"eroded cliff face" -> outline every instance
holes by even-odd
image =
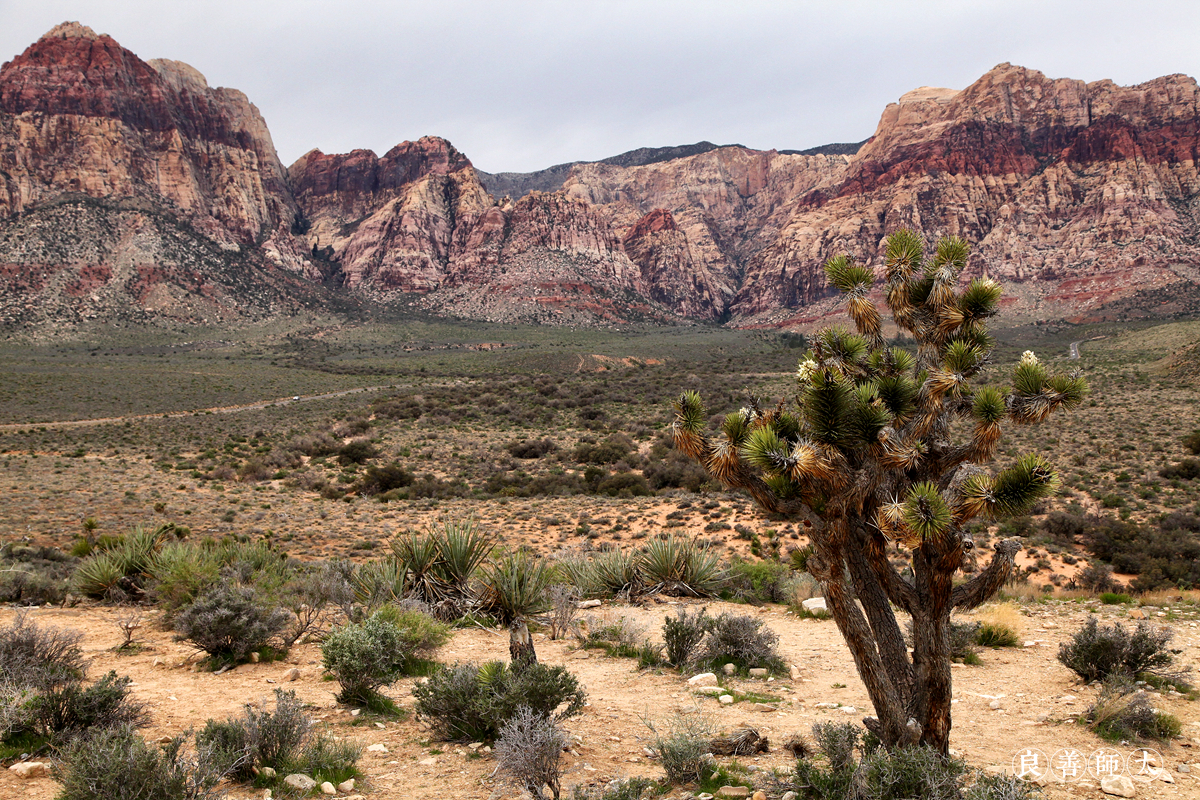
[[[645,294],[646,288],[602,209],[557,193],[533,192],[516,203],[496,201],[485,191],[469,161],[442,138],[429,137],[399,144],[381,158],[366,150],[338,156],[311,151],[289,168],[290,179],[306,225],[305,242],[315,257],[335,262],[345,285],[385,302],[410,293],[423,294],[422,306],[463,316],[500,321],[533,321],[578,324],[643,315],[642,302],[616,302],[616,296]]]
[[[178,61],[143,61],[107,37],[67,22],[0,69],[0,321],[60,315],[100,319],[125,307],[181,319],[255,318],[294,309],[320,283],[334,283],[369,301],[417,304],[435,311],[488,320],[586,324],[685,317],[751,326],[816,322],[835,305],[821,265],[842,251],[879,268],[884,237],[904,225],[933,238],[949,234],[966,237],[974,246],[969,275],[987,273],[1007,285],[1010,315],[1079,320],[1138,311],[1139,302],[1159,314],[1189,313],[1200,282],[1200,92],[1191,77],[1169,76],[1132,87],[1049,78],[1037,72],[1003,63],[962,91],[921,87],[885,108],[874,136],[853,155],[800,155],[710,145],[688,157],[575,164],[558,191],[530,193],[515,202],[490,196],[467,157],[437,136],[399,144],[381,157],[366,149],[332,156],[314,150],[284,170],[261,115],[240,91],[210,88],[201,73]]]
[[[950,234],[966,237],[974,246],[970,272],[999,278],[1030,315],[1084,319],[1099,313],[1102,305],[1168,284],[1198,281],[1197,204],[1200,182],[1196,166],[1200,129],[1197,83],[1186,76],[1170,76],[1132,87],[1047,78],[1038,72],[1003,63],[963,91],[923,89],[910,93],[884,111],[874,138],[853,157],[838,185],[797,198],[793,213],[775,242],[752,258],[734,306],[743,317],[770,316],[781,307],[796,307],[815,298],[803,288],[818,283],[821,262],[842,249],[869,263],[879,264],[881,238],[899,226],[911,226],[931,237]]]
[[[74,22],[53,29],[0,71],[0,234],[11,246],[3,248],[0,293],[43,315],[47,308],[61,308],[66,318],[99,314],[84,298],[110,296],[113,304],[131,309],[157,308],[164,315],[195,321],[226,316],[213,305],[221,297],[235,317],[296,305],[278,302],[277,290],[258,285],[238,301],[235,274],[239,269],[247,278],[277,265],[301,276],[316,277],[290,233],[297,211],[264,120],[244,95],[236,90],[210,88],[201,73],[183,63],[164,60],[145,62],[110,39]],[[75,296],[33,277],[50,269],[60,277],[74,275],[90,285],[104,275],[116,282],[127,266],[144,271],[165,301],[147,304],[144,292],[120,282]],[[74,207],[62,230],[44,230],[37,220],[61,217],[68,205]],[[222,268],[205,269],[200,252],[218,253]],[[27,246],[19,240],[32,231],[34,239]],[[176,241],[180,235],[194,239],[186,246]]]

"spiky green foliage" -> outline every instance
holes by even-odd
[[[991,278],[961,279],[971,260],[969,243],[954,237],[943,238],[928,253],[916,233],[900,230],[886,240],[884,296],[896,328],[912,337],[889,346],[883,335],[883,316],[868,297],[875,280],[873,270],[840,255],[825,264],[829,282],[844,293],[855,331],[833,326],[811,337],[811,348],[797,370],[794,403],[770,409],[758,403],[725,418],[720,435],[706,435],[707,416],[698,394],[689,391],[677,400],[674,430],[678,449],[700,462],[714,479],[749,492],[766,510],[805,521],[832,612],[850,645],[878,712],[880,737],[889,745],[904,744],[914,728],[906,724],[914,703],[920,738],[944,751],[948,737],[948,713],[932,709],[931,691],[942,701],[950,693],[928,686],[950,672],[916,668],[946,658],[943,632],[952,609],[975,607],[996,591],[1012,568],[1016,542],[1000,544],[989,566],[957,588],[953,578],[972,543],[965,524],[981,515],[996,517],[1020,513],[1053,493],[1058,480],[1050,464],[1033,455],[995,469],[989,464],[1000,445],[1004,423],[1033,424],[1081,403],[1087,387],[1080,375],[1057,375],[1028,351],[1011,370],[1011,388],[975,384],[991,363],[993,342],[986,323],[999,309],[1001,289]],[[893,605],[909,612],[915,619],[914,654],[895,645]],[[886,557],[888,540],[900,541],[913,550],[913,578],[899,575]],[[841,598],[856,596],[868,613]]]
[[[508,625],[523,617],[544,612],[550,608],[549,587],[554,576],[546,561],[523,550],[519,550],[497,561],[485,570],[483,581],[486,608],[498,618],[502,624]]]

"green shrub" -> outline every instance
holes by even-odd
[[[34,726],[41,734],[58,742],[100,730],[124,726],[138,728],[148,724],[149,718],[144,705],[130,698],[129,685],[133,682],[128,676],[118,678],[116,671],[111,671],[89,687],[84,688],[81,683],[74,681],[40,691],[30,702]]]
[[[346,624],[332,631],[322,644],[323,666],[334,675],[341,688],[338,698],[340,702],[357,705],[369,704],[377,698],[380,688],[392,683],[403,674],[408,663],[417,654],[431,651],[444,642],[447,636],[447,627],[421,612],[390,608],[376,613],[360,624]]]
[[[1166,645],[1173,636],[1173,631],[1166,627],[1157,629],[1145,622],[1140,622],[1132,633],[1118,623],[1101,627],[1094,617],[1088,619],[1084,626],[1073,635],[1071,640],[1060,645],[1057,659],[1087,682],[1120,674],[1134,676],[1143,672],[1154,672],[1172,663],[1173,657]]]
[[[686,608],[681,608],[677,617],[667,616],[664,621],[663,632],[667,662],[680,669],[694,662],[700,644],[711,627],[713,621],[704,608],[699,608],[690,616]]]
[[[1165,478],[1172,479],[1193,480],[1200,477],[1200,459],[1187,458],[1176,464],[1166,466],[1160,470],[1160,475]]]
[[[112,599],[116,596],[138,597],[144,589],[155,554],[168,534],[174,530],[174,526],[169,524],[152,530],[147,528],[139,527],[114,542],[111,547],[101,547],[104,536],[97,543],[96,551],[78,565],[72,579],[72,585],[76,591],[87,596],[102,599]]]
[[[648,800],[666,793],[667,788],[656,781],[643,777],[633,777],[624,779],[615,780],[602,787],[590,787],[580,783],[575,785],[572,796],[572,800]]]
[[[148,745],[134,728],[126,726],[101,730],[91,736],[79,737],[61,751],[55,766],[55,775],[62,788],[57,800],[142,800],[147,797],[156,800],[206,800],[221,796],[216,787],[223,774],[205,749],[200,748],[193,755],[183,751],[184,737],[179,736],[160,748]]]
[[[967,769],[960,759],[945,757],[930,748],[918,746],[898,748],[890,752],[882,748],[865,753],[854,772],[853,785],[857,797],[881,800],[907,800],[914,797],[923,800],[961,800],[960,786]]]
[[[1185,448],[1194,455],[1200,455],[1200,428],[1183,437],[1182,442]]]
[[[712,731],[708,721],[698,715],[675,715],[661,730],[649,721],[645,721],[652,733],[651,749],[655,751],[670,783],[677,785],[698,783],[710,761]]]
[[[528,706],[534,713],[560,721],[576,715],[582,710],[586,695],[576,678],[563,667],[533,663],[516,672],[503,663],[496,661],[479,665],[466,663],[441,668],[413,689],[418,713],[430,722],[436,735],[442,740],[465,741],[493,741],[505,723],[512,718],[521,706]]]
[[[790,567],[780,562],[772,560],[747,561],[735,558],[730,564],[729,575],[729,587],[735,599],[756,603],[786,603],[790,599],[787,595],[787,578],[793,573]]]
[[[213,661],[239,663],[248,659],[250,652],[263,652],[289,621],[288,613],[282,609],[269,607],[260,601],[255,589],[222,584],[208,590],[182,611],[176,619],[175,628],[180,637],[191,642],[208,654]]]
[[[3,679],[19,688],[48,689],[82,679],[86,672],[80,643],[83,637],[81,632],[50,627],[40,627],[23,612],[19,612],[7,626],[0,628],[0,662],[3,666]]]
[[[1085,718],[1090,727],[1100,737],[1110,742],[1131,741],[1138,739],[1168,740],[1180,734],[1181,728],[1179,720],[1173,716],[1152,707],[1145,692],[1140,690],[1130,681],[1119,677],[1106,680],[1097,699],[1088,709]]]
[[[744,667],[764,667],[774,670],[783,669],[783,663],[778,653],[778,636],[766,626],[761,619],[748,615],[734,615],[726,613],[712,619],[708,633],[701,645],[698,657],[698,662],[712,664],[732,662]]]
[[[974,634],[973,641],[977,645],[985,647],[1015,647],[1020,645],[1021,641],[1016,631],[1010,627],[1001,623],[987,621],[980,623]]]
[[[223,721],[208,719],[203,730],[196,735],[197,746],[204,749],[221,772],[234,781],[245,782],[253,780],[255,773],[256,761],[249,730],[243,720],[230,719]]]
[[[180,609],[189,605],[204,591],[217,582],[221,564],[216,550],[185,543],[172,543],[161,548],[154,556],[149,565],[151,593],[157,605],[171,619]]]
[[[1133,603],[1133,599],[1130,595],[1122,593],[1104,592],[1100,596],[1101,602],[1107,604],[1129,604]]]

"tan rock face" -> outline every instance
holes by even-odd
[[[0,169],[6,177],[0,184],[0,218],[10,217],[70,192],[98,198],[139,198],[191,218],[202,233],[232,246],[255,246],[287,234],[297,213],[267,127],[258,111],[240,91],[210,88],[201,73],[183,63],[164,60],[144,62],[111,39],[75,23],[61,24],[0,70]],[[275,247],[286,267],[303,271],[305,264],[290,257],[291,247]]]

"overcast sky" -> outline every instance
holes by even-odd
[[[801,149],[831,142],[860,141],[872,134],[884,105],[919,85],[962,88],[1005,60],[1057,76],[1133,84],[1171,73],[1200,74],[1200,1],[974,0],[779,2],[748,0],[427,0],[423,2],[208,0],[0,0],[0,60],[9,60],[60,21],[76,20],[112,37],[143,59],[162,57],[185,61],[205,74],[211,85],[242,89],[264,114],[285,165],[315,146],[330,154],[368,147],[381,154],[398,142],[430,134],[448,138],[483,171],[530,171],[572,160],[595,160],[638,147],[674,145],[706,140],[765,149]]]

